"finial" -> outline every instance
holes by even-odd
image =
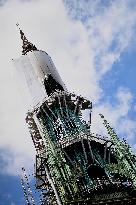
[[[36,46],[29,42],[26,37],[22,30],[20,29],[19,24],[20,23],[15,24],[18,26],[16,27],[19,27],[21,38],[23,42],[23,47],[22,45],[23,50],[22,51],[22,55],[26,55],[29,51],[33,51],[37,50]]]
[[[18,21],[16,24],[17,28],[19,25]]]
[[[104,118],[104,115],[100,114],[99,114],[101,118]]]

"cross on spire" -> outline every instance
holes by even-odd
[[[28,40],[22,30],[19,28],[20,32],[21,38],[23,42],[22,49],[23,47],[22,54],[22,55],[26,55],[29,51],[33,51],[37,50],[36,46],[34,45],[30,42]],[[16,25],[19,27],[19,26],[18,22]]]

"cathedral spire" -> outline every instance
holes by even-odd
[[[30,42],[28,40],[22,30],[19,28],[20,32],[21,38],[23,42],[22,49],[23,47],[22,54],[22,55],[26,55],[29,51],[33,51],[37,50],[36,46],[34,45]],[[19,26],[18,22],[16,25]]]

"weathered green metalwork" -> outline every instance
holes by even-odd
[[[125,141],[121,141],[118,137],[114,130],[110,127],[109,123],[105,120],[103,115],[99,115],[103,118],[103,123],[105,126],[110,136],[114,146],[114,152],[116,156],[118,163],[119,164],[110,164],[108,167],[112,173],[117,173],[121,175],[123,175],[127,177],[132,180],[134,188],[135,186],[136,188],[136,158],[132,151],[130,147]]]
[[[46,166],[48,166],[49,172],[62,204],[96,204],[100,202],[103,204],[108,204],[107,200],[109,199],[114,202],[118,199],[122,200],[122,196],[129,197],[128,190],[136,187],[136,170],[135,157],[127,143],[121,141],[105,119],[103,115],[102,116],[104,125],[108,131],[111,139],[107,140],[91,134],[87,124],[81,117],[81,110],[89,108],[89,104],[84,104],[86,100],[78,96],[74,96],[76,100],[74,101],[71,94],[63,92],[56,92],[54,95],[45,100],[40,107],[39,107],[31,114],[36,122],[35,116],[37,119],[37,127],[41,133],[40,135],[43,141],[43,147],[46,157]],[[43,151],[38,156],[39,158],[43,156]],[[44,183],[40,189],[45,188],[45,184]],[[44,164],[43,162],[42,169],[44,169]],[[37,175],[37,179],[39,179],[39,175]],[[117,192],[120,193],[117,197]]]

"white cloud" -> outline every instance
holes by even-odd
[[[136,16],[135,9],[130,5],[129,1],[113,1],[107,6],[100,6],[100,1],[87,1],[89,5],[81,3],[82,12],[77,12],[75,1],[69,1],[74,3],[72,11],[72,15],[81,15],[80,20],[86,14],[85,22],[79,20],[75,21],[68,16],[66,8],[61,0],[47,0],[23,1],[14,0],[6,2],[5,6],[0,8],[0,28],[1,26],[0,41],[1,48],[0,57],[0,73],[0,85],[1,101],[0,105],[1,121],[1,137],[0,141],[2,147],[9,147],[13,151],[13,163],[9,162],[10,170],[17,170],[25,161],[27,156],[32,158],[34,155],[34,150],[32,142],[24,124],[26,108],[23,104],[21,96],[17,87],[18,86],[13,77],[13,71],[12,64],[10,59],[19,57],[21,54],[21,43],[19,33],[15,25],[18,22],[30,40],[40,49],[47,51],[52,58],[62,78],[70,91],[74,91],[90,98],[94,103],[98,103],[103,93],[99,83],[105,73],[111,69],[113,65],[120,57],[122,53],[131,45],[134,33],[134,26],[136,23]],[[119,90],[118,95],[118,105],[114,106],[110,105],[108,102],[94,109],[94,113],[98,113],[100,111],[110,117],[113,125],[114,125],[123,117],[127,115],[132,96],[128,91]],[[3,158],[8,160],[4,154]],[[123,97],[125,100],[121,101]],[[96,121],[96,126],[98,125]]]
[[[132,146],[133,144],[133,150],[136,151],[135,146],[136,126],[136,122],[130,118],[128,114],[132,109],[132,103],[134,99],[134,97],[130,91],[126,89],[120,87],[115,97],[116,99],[117,100],[113,99],[113,104],[108,102],[106,103],[102,103],[102,104],[95,107],[93,111],[92,120],[92,132],[98,133],[103,135],[107,137],[107,132],[105,128],[102,124],[102,120],[99,115],[99,113],[105,114],[104,115],[105,117],[113,128],[114,128],[116,133],[122,138],[125,138]]]
[[[1,148],[0,149],[0,166],[1,168],[0,173],[3,174],[16,175],[21,176],[22,172],[22,167],[25,167],[29,174],[29,170],[32,170],[33,168],[34,160],[36,159],[32,159],[32,157],[29,153],[29,152],[22,151],[18,151],[18,149],[15,150],[15,147],[13,151],[12,146],[5,146]]]

